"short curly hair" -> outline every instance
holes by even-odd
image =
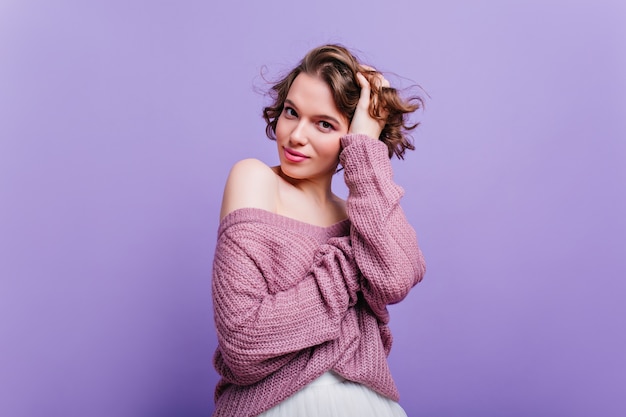
[[[266,122],[266,133],[269,139],[275,140],[276,125],[279,117],[283,110],[285,101],[292,83],[301,72],[320,78],[329,86],[338,110],[351,122],[360,96],[360,86],[356,77],[359,72],[364,74],[369,80],[379,72],[362,63],[344,46],[335,44],[319,46],[307,53],[300,63],[283,78],[271,87],[268,93],[273,103],[263,109],[263,117]],[[387,145],[390,159],[394,154],[399,158],[403,160],[406,149],[415,150],[408,133],[417,127],[419,123],[410,124],[407,118],[410,114],[423,107],[423,99],[419,96],[413,96],[405,99],[401,97],[395,88],[384,87],[380,89],[372,89],[372,96],[377,95],[374,105],[370,107],[370,115],[380,120],[384,118],[383,114],[387,112],[386,123],[378,139],[382,141]]]

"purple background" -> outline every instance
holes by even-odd
[[[405,78],[391,77],[397,85],[421,84],[431,96],[415,139],[418,150],[395,164],[397,181],[407,189],[403,205],[418,234],[428,262],[428,275],[403,303],[391,308],[395,344],[389,361],[401,393],[401,403],[411,416],[626,416],[626,186],[626,4],[622,1],[467,1],[341,2],[233,1],[226,5],[203,1],[53,1],[3,0],[0,4],[0,415],[10,417],[60,416],[119,417],[205,416],[210,412],[216,375],[210,363],[216,342],[210,306],[210,273],[222,188],[230,165],[244,157],[257,157],[273,165],[277,160],[273,143],[265,139],[259,111],[266,99],[254,90],[267,87],[259,74],[265,64],[271,77],[293,66],[310,48],[326,42],[340,42],[357,49],[368,62]]]

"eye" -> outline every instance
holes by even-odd
[[[298,115],[294,109],[290,107],[285,107],[283,112],[287,118],[297,118],[298,116]]]
[[[334,126],[330,123],[324,120],[318,122],[318,125],[322,131],[327,132],[334,130]]]

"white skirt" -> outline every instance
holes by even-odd
[[[307,385],[302,389],[279,404],[259,415],[258,417],[407,417],[406,413],[398,403],[385,397],[361,384],[346,380],[330,370]]]

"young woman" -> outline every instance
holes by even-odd
[[[215,393],[216,408],[214,416],[245,417],[260,416],[360,416],[406,416],[397,402],[399,396],[386,362],[392,344],[386,305],[401,301],[424,274],[424,263],[413,229],[408,223],[398,202],[404,191],[392,181],[391,155],[403,156],[405,149],[414,149],[405,133],[416,126],[407,124],[406,116],[420,107],[419,99],[402,99],[380,72],[360,63],[347,49],[338,45],[326,45],[310,51],[296,68],[272,88],[274,102],[263,110],[268,136],[276,141],[280,164],[272,168],[255,159],[241,160],[232,168],[225,187],[213,271],[213,302],[218,344],[213,363],[221,378]],[[346,202],[332,193],[330,181],[341,165],[349,194]]]

